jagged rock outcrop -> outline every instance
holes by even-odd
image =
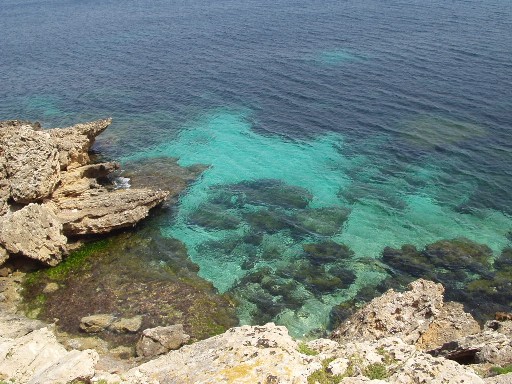
[[[0,152],[4,160],[5,171],[9,186],[10,197],[17,203],[27,203],[41,201],[51,195],[60,180],[60,173],[59,154],[48,133],[43,131],[36,131],[29,126],[23,125],[0,131]]]
[[[104,186],[99,182],[120,166],[116,163],[90,164],[89,152],[97,136],[107,128],[112,119],[105,119],[66,128],[42,130],[40,125],[17,120],[0,122],[0,266],[12,255],[20,255],[38,260],[48,265],[56,265],[66,252],[67,236],[104,234],[117,229],[132,226],[149,215],[149,210],[164,201],[170,194],[165,191],[146,189],[116,190]],[[22,205],[31,204],[22,208],[9,206],[11,201]]]
[[[138,189],[118,190],[107,192],[100,189],[85,193],[76,197],[64,198],[59,198],[51,202],[59,219],[63,224],[63,231],[66,236],[70,236],[108,233],[116,229],[132,226],[149,215],[149,210],[162,202],[169,194],[165,191],[155,191],[148,189]]]
[[[176,350],[189,341],[190,337],[185,332],[182,324],[177,324],[165,327],[157,327],[144,330],[136,346],[137,355],[143,357],[151,357],[166,353],[171,350]]]
[[[382,295],[374,299],[368,304],[350,317],[347,321],[334,331],[331,337],[337,341],[374,340],[391,336],[401,337],[406,343],[415,344],[419,340],[422,334],[426,332],[431,324],[440,313],[442,309],[444,288],[441,284],[437,284],[426,280],[420,279],[408,284],[409,291],[402,293],[396,292],[391,289]]]
[[[430,324],[428,328],[422,333],[415,345],[422,350],[430,350],[451,341],[465,336],[479,333],[481,329],[479,324],[470,314],[465,312],[462,304],[454,302],[446,302],[443,306],[438,314]]]
[[[59,156],[60,166],[62,170],[70,169],[82,166],[88,164],[90,160],[88,153],[94,143],[96,137],[106,129],[111,123],[113,119],[109,118],[86,123],[74,125],[70,127],[52,129],[48,131],[59,152]]]
[[[10,254],[20,254],[51,266],[58,264],[62,259],[62,255],[66,253],[66,248],[67,238],[62,235],[62,224],[51,209],[44,205],[36,204],[30,204],[11,214],[5,215],[0,218],[0,243]]]
[[[429,352],[435,356],[440,356],[463,363],[491,363],[497,365],[507,365],[512,363],[512,339],[504,334],[493,330],[485,330],[480,333],[464,337],[445,343],[440,347]]]

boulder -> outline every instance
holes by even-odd
[[[51,266],[58,264],[62,259],[62,254],[66,253],[66,247],[67,239],[62,233],[63,227],[51,209],[44,205],[36,204],[29,204],[18,211],[0,218],[0,243],[10,254],[20,254]]]
[[[422,350],[430,350],[441,346],[446,343],[460,338],[466,336],[479,333],[481,329],[477,321],[468,313],[464,312],[464,308],[462,304],[454,302],[446,302],[443,306],[441,310],[426,330],[421,335],[415,345]]]
[[[74,197],[57,199],[51,203],[55,210],[57,216],[63,224],[64,234],[68,236],[102,234],[121,228],[134,226],[138,222],[148,216],[149,210],[164,201],[168,195],[168,191],[155,191],[148,189],[118,190],[109,192],[99,189]]]
[[[86,123],[80,124],[65,128],[56,128],[48,131],[51,138],[58,151],[60,166],[62,170],[70,169],[82,166],[88,164],[90,160],[88,153],[94,143],[96,136],[105,130],[111,123],[113,119],[109,118]]]
[[[13,339],[0,337],[0,370],[4,380],[10,380],[17,383],[67,383],[76,379],[87,380],[94,375],[94,366],[99,358],[98,354],[92,350],[68,352],[56,339],[55,335],[47,328],[40,328],[20,337]]]
[[[420,279],[408,284],[409,291],[400,294],[391,289],[381,296],[376,298],[354,314],[330,335],[334,339],[340,341],[351,341],[363,339],[370,341],[390,336],[401,337],[406,343],[415,344],[419,340],[421,335],[428,330],[431,324],[442,310],[444,286],[426,280]]]
[[[0,131],[0,150],[5,160],[5,171],[9,184],[10,196],[15,202],[28,204],[26,203],[41,201],[51,195],[60,180],[60,168],[58,152],[47,132],[35,131],[30,126],[20,126],[15,129]]]
[[[121,318],[116,320],[110,324],[109,329],[110,330],[117,333],[135,333],[141,328],[142,324],[142,316],[136,316],[131,318]]]
[[[136,346],[136,351],[138,356],[147,357],[156,356],[167,352],[171,350],[176,350],[189,341],[190,336],[185,333],[182,323],[165,327],[157,327],[144,330]]]
[[[80,321],[80,329],[87,333],[95,333],[103,331],[107,328],[114,322],[115,318],[112,314],[96,314],[84,317]]]
[[[428,352],[434,356],[440,356],[462,363],[489,363],[497,365],[506,365],[512,363],[512,340],[504,334],[494,331],[486,330],[478,334],[468,336],[446,343],[440,347]]]

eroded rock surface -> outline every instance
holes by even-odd
[[[90,159],[88,153],[94,143],[96,136],[105,130],[111,123],[113,119],[109,118],[86,123],[79,124],[69,127],[52,129],[48,131],[59,152],[59,156],[60,166],[62,170],[75,168],[89,163]]]
[[[0,130],[0,152],[5,160],[5,172],[8,180],[11,198],[18,203],[28,203],[42,200],[50,196],[60,181],[60,168],[58,151],[47,132],[33,130],[30,126],[23,125],[7,130]]]
[[[125,189],[108,192],[101,190],[94,190],[89,193],[84,193],[76,197],[60,198],[51,203],[55,210],[58,217],[63,224],[64,232],[67,236],[98,234],[104,234],[116,229],[132,226],[148,216],[150,209],[161,203],[169,194],[165,191],[155,191],[148,189]]]
[[[132,226],[149,215],[149,210],[164,201],[169,193],[165,191],[156,191],[149,189],[115,190],[101,185],[110,173],[119,168],[118,163],[90,164],[89,152],[97,136],[109,126],[111,118],[64,128],[41,130],[40,125],[17,120],[0,122],[0,226],[2,230],[0,236],[0,266],[8,259],[9,255],[20,255],[38,260],[49,265],[57,265],[66,251],[67,235],[74,236],[104,234],[117,229]],[[31,204],[22,208],[11,206],[11,202],[21,205]]]
[[[136,346],[137,356],[148,357],[156,356],[167,352],[171,350],[176,350],[189,341],[190,337],[185,332],[182,324],[170,325],[172,326],[151,328],[143,331],[141,337]]]
[[[62,233],[62,225],[52,210],[44,205],[36,204],[30,204],[18,211],[0,218],[0,243],[10,254],[20,254],[51,266],[58,264],[62,259],[62,255],[66,253],[66,247],[67,239]]]
[[[406,343],[415,344],[440,312],[443,306],[443,285],[420,279],[409,284],[409,291],[402,293],[396,292],[391,289],[381,296],[374,299],[368,304],[353,315],[333,333],[332,338],[341,341],[349,341],[362,339],[369,340],[377,340],[381,338],[392,336],[401,337]]]

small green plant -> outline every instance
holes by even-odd
[[[363,373],[363,375],[373,380],[374,379],[384,379],[388,377],[389,375],[387,369],[385,365],[381,363],[373,363],[364,368]]]
[[[496,366],[491,368],[491,371],[496,374],[498,375],[510,373],[512,372],[512,364],[510,364],[503,367]]]
[[[298,347],[298,351],[303,354],[311,356],[315,356],[318,355],[318,352],[308,346],[305,342],[301,342]]]
[[[393,364],[397,362],[395,358],[387,351],[383,348],[381,347],[376,349],[376,352],[382,356],[383,356],[383,362],[385,365],[389,365]]]
[[[334,358],[330,358],[322,361],[322,368],[314,372],[308,376],[308,384],[338,384],[342,380],[343,376],[341,375],[335,375],[328,369],[328,365],[334,360]]]

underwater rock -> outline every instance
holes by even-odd
[[[105,130],[112,122],[112,118],[108,118],[91,122],[78,124],[65,128],[56,128],[48,130],[50,136],[59,153],[60,168],[63,170],[75,168],[89,163],[90,159],[88,154],[97,136]]]
[[[192,340],[199,340],[222,332],[238,323],[232,298],[228,295],[219,295],[211,283],[204,280],[197,275],[198,267],[189,260],[185,245],[178,240],[161,237],[156,218],[145,224],[140,231],[122,233],[101,241],[90,243],[72,253],[59,265],[51,269],[39,271],[28,275],[22,294],[25,301],[23,308],[27,311],[37,311],[39,318],[50,321],[57,317],[59,330],[76,335],[84,334],[79,327],[80,319],[94,313],[115,314],[117,318],[131,318],[142,315],[142,329],[181,323]],[[136,344],[138,337],[137,333],[116,333],[111,331],[99,333],[100,337],[114,346]],[[42,294],[43,287],[52,282],[58,283],[61,288],[53,293]]]
[[[114,320],[108,327],[108,329],[114,332],[119,333],[133,333],[138,332],[142,325],[142,316],[135,316],[130,318],[122,318]]]
[[[0,152],[4,160],[5,171],[9,185],[10,196],[15,202],[27,204],[33,202],[39,202],[51,195],[60,180],[60,168],[58,152],[47,132],[33,130],[31,126],[20,126],[10,130],[0,130]]]
[[[155,356],[169,352],[171,350],[176,350],[189,341],[190,337],[185,332],[182,324],[176,324],[165,327],[157,327],[144,330],[136,346],[136,351],[138,356],[147,357]]]
[[[275,207],[279,207],[285,209],[303,209],[307,207],[313,196],[305,189],[300,187],[288,185],[279,180],[269,179],[254,181],[248,181],[223,187],[222,193],[226,194],[225,199],[221,200],[228,204],[244,205],[246,204],[258,206]]]
[[[62,259],[62,254],[67,252],[66,244],[68,239],[63,235],[63,228],[54,212],[45,205],[34,204],[30,204],[13,213],[0,218],[0,243],[10,254],[19,254],[51,266],[58,264]]]
[[[220,206],[212,204],[207,204],[205,203],[196,209],[188,218],[188,222],[193,225],[196,225],[215,230],[219,229],[224,230],[231,230],[237,228],[241,221],[235,216],[231,214]]]
[[[96,333],[101,332],[108,328],[115,320],[115,316],[108,314],[97,314],[84,317],[80,320],[80,329],[87,333]]]
[[[464,269],[475,273],[484,274],[489,271],[491,266],[492,254],[492,250],[486,245],[480,244],[464,238],[459,238],[450,240],[442,240],[426,246],[423,252],[426,256],[434,265],[446,268],[452,270]]]
[[[353,251],[347,246],[343,244],[339,244],[329,240],[320,243],[306,244],[302,246],[308,258],[313,264],[318,265],[322,265],[326,263],[334,262],[349,258],[354,255]]]
[[[336,207],[328,207],[324,208],[306,209],[298,212],[295,219],[297,220],[301,229],[306,233],[324,236],[333,236],[342,231],[343,224],[347,219],[350,213],[350,210],[346,208]]]
[[[289,227],[289,223],[284,214],[282,214],[275,210],[260,209],[260,210],[252,212],[248,212],[244,214],[244,218],[251,227],[251,232],[257,234],[265,233],[272,234],[276,233]]]
[[[499,271],[505,269],[512,269],[512,247],[508,247],[504,249],[503,250],[499,257],[495,260],[494,265],[495,269]]]
[[[145,159],[140,161],[123,164],[123,170],[121,175],[130,179],[130,183],[133,188],[149,188],[159,190],[165,190],[169,192],[168,201],[173,203],[177,201],[178,196],[208,168],[206,165],[198,164],[185,167],[178,164],[178,158],[160,157],[159,158]]]

